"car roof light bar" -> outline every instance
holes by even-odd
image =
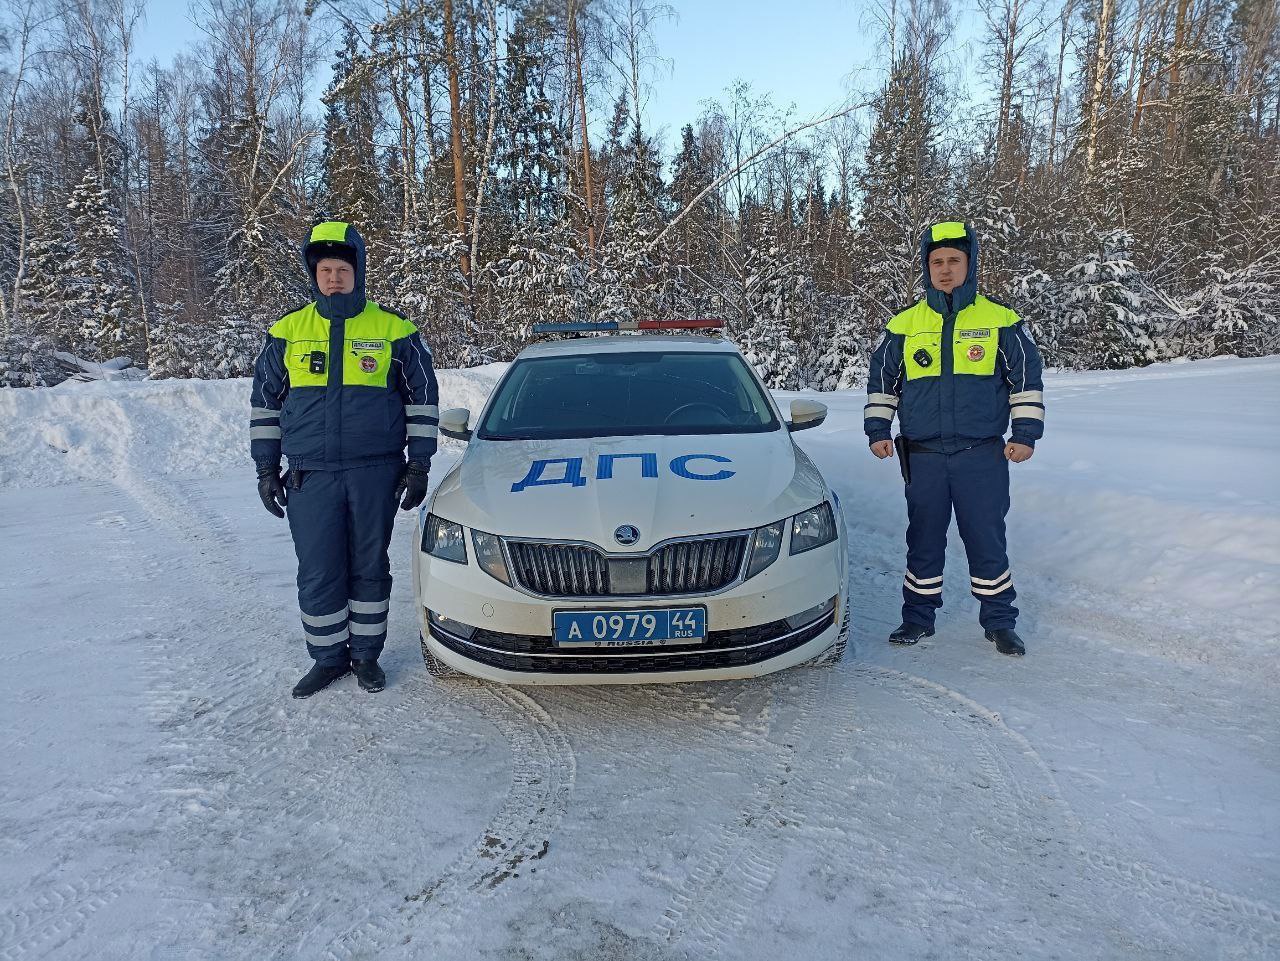
[[[673,330],[716,329],[724,327],[724,323],[721,319],[707,318],[693,318],[677,320],[632,320],[593,322],[570,322],[536,323],[531,326],[534,334],[564,333],[608,332],[646,330]]]

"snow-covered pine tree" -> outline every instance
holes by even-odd
[[[1123,229],[1097,232],[1092,238],[1093,244],[1080,261],[1065,271],[1062,294],[1064,328],[1057,341],[1063,358],[1072,366],[1082,368],[1119,368],[1150,363],[1161,358],[1161,350],[1144,316],[1141,275],[1129,257],[1133,238]]]
[[[389,306],[415,321],[440,367],[470,366],[500,358],[489,351],[490,346],[473,326],[467,281],[459,267],[464,244],[453,229],[453,211],[446,201],[438,200],[430,206],[428,220],[393,237],[384,270],[388,286],[395,291],[395,299]]]
[[[283,164],[270,126],[247,95],[237,98],[211,130],[206,146],[207,178],[202,204],[206,210],[206,262],[212,265],[212,285],[207,307],[214,322],[207,347],[192,366],[199,376],[216,378],[248,375],[258,353],[265,330],[283,313],[307,300],[308,283],[295,240],[280,226],[286,213],[276,193]]]
[[[938,154],[929,68],[916,54],[904,50],[892,67],[891,73],[874,104],[874,118],[858,183],[862,200],[850,258],[855,264],[864,315],[873,328],[880,329],[895,312],[914,300],[920,281],[918,242],[923,227],[937,219],[948,191],[950,175]]]
[[[375,72],[370,58],[361,53],[358,27],[345,20],[341,43],[332,65],[332,80],[322,98],[326,107],[319,178],[314,202],[316,219],[336,219],[354,224],[366,241],[368,274],[371,281],[370,294],[376,301],[387,293],[380,268],[386,253],[387,226],[390,222],[384,168],[379,162],[377,143],[379,134],[384,125],[379,105]]]
[[[775,211],[757,208],[748,212],[748,248],[745,269],[744,298],[745,317],[733,324],[728,332],[769,387],[775,389],[794,389],[801,386],[798,379],[798,349],[792,337],[792,328],[809,279],[794,253],[779,243]]]
[[[78,328],[76,339],[81,348],[92,351],[89,358],[100,361],[123,355],[140,359],[145,346],[132,279],[127,270],[128,256],[123,243],[122,217],[109,188],[102,183],[97,166],[91,166],[71,193],[67,206],[67,212],[74,238],[71,255],[59,275],[66,291],[65,307],[69,322]]]
[[[74,353],[82,347],[78,320],[73,322],[69,301],[71,292],[66,282],[65,272],[76,247],[66,227],[65,218],[42,206],[33,214],[22,291],[22,311],[23,325],[27,330],[50,340],[57,349]]]
[[[148,379],[167,379],[189,375],[188,359],[192,347],[187,341],[181,320],[182,307],[181,303],[153,303],[150,330],[150,348],[148,356]]]
[[[611,147],[610,179],[608,183],[608,213],[601,232],[598,263],[591,276],[594,318],[600,321],[659,317],[670,303],[666,286],[672,278],[669,252],[664,244],[655,245],[653,241],[664,227],[664,189],[657,146],[633,128],[621,144]],[[625,111],[625,103],[616,112]]]

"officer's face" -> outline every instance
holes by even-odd
[[[321,293],[328,296],[353,292],[355,280],[353,267],[345,261],[337,258],[323,258],[317,263],[316,270],[317,285]]]
[[[929,254],[928,261],[931,285],[937,290],[949,294],[964,281],[968,268],[968,254],[954,248],[945,247],[936,249]]]

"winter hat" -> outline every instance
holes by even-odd
[[[971,254],[971,241],[966,225],[959,222],[947,222],[934,225],[930,230],[930,238],[925,251],[926,257],[933,251],[940,248],[952,248],[962,251],[967,255]]]
[[[350,244],[328,241],[314,242],[307,245],[306,252],[307,265],[313,277],[319,261],[328,258],[334,258],[342,260],[349,264],[353,269],[357,269],[357,257],[355,249]]]

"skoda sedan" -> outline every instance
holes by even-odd
[[[460,673],[512,684],[633,683],[749,678],[801,664],[836,662],[844,652],[848,630],[845,532],[839,500],[790,435],[823,422],[825,406],[795,399],[785,417],[736,347],[719,337],[627,334],[562,340],[529,346],[512,363],[478,416],[462,408],[441,413],[440,431],[469,445],[419,512],[412,576],[426,666],[436,676]]]

